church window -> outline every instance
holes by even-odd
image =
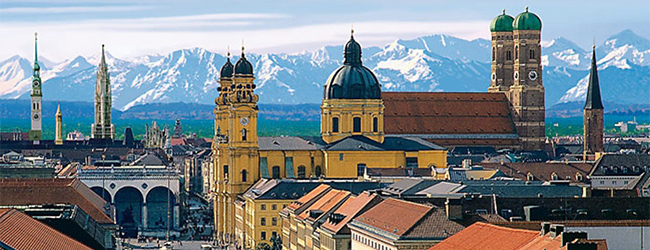
[[[246,170],[242,170],[242,182],[247,182],[247,172]]]
[[[494,46],[492,49],[492,61],[496,61],[496,49]]]
[[[277,179],[281,178],[280,177],[280,167],[278,166],[273,166],[272,169],[272,178]]]
[[[361,132],[361,118],[359,117],[354,117],[353,120],[353,132]]]
[[[306,171],[305,166],[299,166],[298,169],[298,174],[297,174],[299,179],[304,179],[306,174],[305,171]]]
[[[332,120],[332,132],[339,132],[339,118],[337,117],[333,117]]]
[[[530,55],[530,59],[535,59],[535,51],[534,49],[530,49],[529,53]]]
[[[242,141],[246,141],[247,139],[247,131],[246,129],[242,129]]]
[[[228,165],[224,165],[223,167],[224,177],[227,177],[228,173]]]
[[[373,132],[378,132],[378,119],[377,117],[373,117]]]
[[[358,164],[357,167],[357,176],[363,176],[365,172],[366,166],[366,164],[361,163],[363,164]]]
[[[506,50],[506,60],[512,60],[512,52],[508,50],[507,52]]]
[[[316,177],[320,177],[322,174],[322,170],[321,166],[316,166],[315,171],[315,175]]]

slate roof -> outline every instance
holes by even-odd
[[[445,150],[445,148],[419,138],[399,136],[386,136],[384,139],[384,143],[380,143],[363,136],[356,135],[358,136],[350,136],[327,145],[325,149],[329,151],[412,151],[435,150]]]
[[[473,183],[465,183],[466,186],[456,191],[456,193],[478,193],[484,195],[490,195],[495,194],[500,197],[537,197],[539,196],[551,198],[574,197],[580,197],[583,192],[582,187],[577,186],[563,185],[525,184],[511,184],[507,183],[494,185],[489,182],[491,181],[478,181]]]
[[[455,234],[430,248],[428,250],[472,250],[476,249],[491,250],[516,250],[527,244],[537,237],[541,234],[537,231],[514,229],[478,222]]]
[[[420,177],[425,176],[432,177],[432,168],[366,168],[366,174],[370,177],[379,177],[383,176],[394,177]]]
[[[244,193],[244,196],[254,199],[277,199],[281,200],[283,199],[294,200],[304,196],[322,184],[318,182],[299,182],[281,179],[262,179]]]
[[[48,226],[15,209],[0,209],[0,248],[7,246],[14,249],[27,250],[60,249],[65,249],[74,250],[81,249],[85,250],[90,248],[84,245]]]
[[[399,196],[412,195],[422,190],[438,183],[442,182],[442,180],[426,180],[414,178],[407,179],[401,180],[386,187],[382,188],[382,192],[389,193],[387,194]]]
[[[258,137],[258,142],[260,150],[266,151],[279,150],[319,150],[325,147],[325,144],[320,137],[308,137],[286,136],[279,137]]]
[[[595,162],[595,166],[589,175],[596,176],[623,176],[621,175],[637,176],[650,169],[650,155],[646,154],[605,154]]]
[[[464,93],[442,92],[382,92],[385,109],[384,114],[384,130],[386,134],[517,134],[510,112],[509,102],[504,93]]]
[[[0,205],[29,205],[52,204],[73,204],[78,206],[100,224],[113,224],[113,221],[103,212],[103,208],[106,203],[101,197],[76,178],[56,178],[54,179],[0,179]]]

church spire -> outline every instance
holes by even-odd
[[[597,68],[597,63],[595,50],[595,46],[593,46],[591,68],[588,83],[588,90],[586,98],[586,102],[584,108],[585,109],[602,109],[604,108],[602,103],[599,84]]]
[[[100,63],[99,68],[100,70],[105,71],[107,70],[106,62],[105,57],[104,43],[103,45],[102,43],[102,54]]]
[[[35,76],[39,76],[36,73],[36,71],[40,70],[40,65],[38,63],[38,58],[37,41],[37,33],[34,34],[35,38],[35,55],[34,66]]]

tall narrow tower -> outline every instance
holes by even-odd
[[[61,145],[63,144],[62,133],[62,115],[60,107],[60,102],[57,106],[56,119],[56,125],[55,144],[57,145]]]
[[[513,85],[513,67],[514,59],[513,52],[514,48],[513,41],[513,29],[512,25],[514,20],[512,16],[506,14],[505,9],[504,8],[503,14],[496,17],[492,22],[490,26],[491,36],[491,51],[492,55],[491,68],[491,83],[488,92],[502,92],[508,95],[510,87]]]
[[[513,33],[514,45],[513,84],[510,88],[508,96],[510,100],[514,120],[517,131],[521,141],[522,149],[527,150],[542,150],[545,142],[545,119],[544,96],[545,90],[542,82],[541,37],[541,32],[542,24],[540,18],[536,15],[528,11],[528,7],[526,7],[526,11],[518,15],[513,22]]]
[[[586,98],[586,102],[584,108],[584,152],[585,156],[592,154],[603,152],[603,111],[604,107],[602,103],[599,84],[595,51],[595,47],[594,45],[592,55],[591,68],[588,83],[588,90]]]
[[[246,59],[243,46],[241,57],[233,67],[228,60],[221,71],[220,87],[221,93],[216,100],[215,121],[214,164],[217,184],[216,186],[217,200],[215,204],[217,227],[218,232],[232,234],[235,226],[235,208],[234,203],[239,195],[243,193],[259,179],[259,150],[257,134],[257,116],[258,108],[257,103],[259,98],[254,92],[255,86],[252,64]]]
[[[104,45],[102,45],[102,55],[100,63],[98,67],[95,95],[95,121],[91,127],[91,138],[98,139],[114,139],[114,126],[111,122],[111,115],[112,99],[110,83],[110,78],[105,58]]]
[[[42,132],[41,117],[42,113],[41,109],[42,95],[41,88],[40,67],[38,63],[37,46],[37,35],[35,32],[35,59],[33,69],[32,83],[31,98],[31,129],[29,133],[29,139],[33,141],[36,145],[42,138]]]

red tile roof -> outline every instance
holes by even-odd
[[[321,184],[310,192],[290,204],[289,203],[288,209],[291,210],[295,210],[304,205],[313,199],[314,199],[322,193],[327,191],[331,189],[330,185]]]
[[[540,235],[539,231],[534,231],[518,229],[514,229],[492,225],[480,222],[478,222],[455,234],[430,248],[428,250],[472,250],[476,249],[489,250],[514,250],[519,249]]]
[[[512,119],[508,100],[503,93],[479,93],[427,92],[383,92],[382,97],[385,105],[384,118],[384,130],[386,134],[516,134],[514,123]]]
[[[0,241],[14,249],[27,250],[61,249],[72,250],[82,249],[85,250],[90,248],[30,217],[15,209],[0,209]]]
[[[301,213],[297,218],[303,220],[308,219],[310,211],[315,210],[326,212],[330,211],[334,207],[338,204],[346,199],[351,193],[347,191],[333,189],[319,199]]]
[[[519,249],[522,250],[563,250],[568,249],[568,244],[562,247],[562,237],[558,236],[553,238],[546,234],[547,235],[537,237],[530,242]],[[590,242],[598,244],[597,249],[600,250],[607,250],[607,244],[605,240],[595,240],[581,239],[577,239],[572,242],[579,243],[585,243]]]
[[[502,164],[498,163],[479,163],[486,169],[497,169],[509,176],[520,179],[526,180],[528,172],[534,175],[535,180],[550,181],[552,173],[556,173],[560,180],[566,180],[567,175],[569,177],[571,182],[586,182],[589,174],[592,168],[592,164],[586,163],[548,163],[540,162],[538,163],[506,163]],[[583,176],[583,181],[577,181],[576,175],[578,172]]]
[[[359,196],[353,197],[348,198],[334,213],[340,214],[346,217],[344,219],[335,224],[328,220],[322,224],[322,227],[336,234],[340,233],[349,234],[349,229],[346,225],[361,212],[368,208],[370,206],[372,206],[373,201],[381,200],[381,198],[375,194],[371,194],[367,192],[362,192]]]
[[[411,228],[424,216],[433,208],[426,205],[390,198],[383,201],[358,217],[354,221],[361,224],[367,225],[394,235],[401,236]]]
[[[0,179],[0,205],[25,205],[48,204],[73,204],[78,206],[100,224],[113,224],[114,222],[103,211],[103,207],[106,203],[101,197],[76,178],[54,178],[52,179]]]

